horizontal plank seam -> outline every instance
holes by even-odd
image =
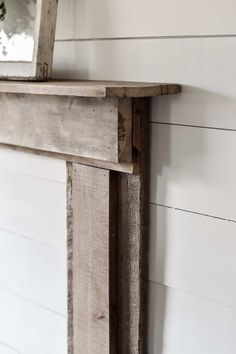
[[[36,239],[17,232],[0,226],[0,232],[5,232],[9,234],[7,235],[13,235],[18,237],[21,238],[25,239],[34,243],[35,243],[52,248],[64,252],[64,249],[61,247]]]
[[[211,39],[218,38],[232,38],[236,37],[236,34],[214,34],[210,35],[205,34],[207,35],[178,35],[148,36],[140,36],[120,37],[103,37],[83,38],[76,38],[56,39],[55,42],[90,42],[95,41],[93,42],[100,41],[113,41],[132,40],[144,40],[163,39],[161,40],[168,39],[196,39],[207,38]]]
[[[67,316],[61,313],[51,309],[35,301],[21,295],[7,288],[1,287],[0,285],[0,291],[2,291],[6,293],[10,294],[15,297],[19,298],[27,303],[29,303],[41,308],[42,309],[46,311],[56,315],[63,318],[67,319]]]
[[[193,294],[193,293],[182,290],[175,287],[169,286],[164,284],[160,282],[154,281],[155,280],[148,279],[149,283],[162,286],[165,288],[172,290],[174,290],[177,292],[179,292],[185,294],[194,298],[197,298],[210,303],[213,304],[217,305],[224,308],[229,309],[236,312],[236,308],[235,308],[231,306],[226,305],[220,302],[215,301],[209,298],[204,297]]]
[[[164,208],[175,210],[182,212],[189,213],[189,214],[193,214],[201,216],[215,219],[227,222],[236,223],[236,220],[225,218],[208,214],[194,211],[193,210],[189,210],[181,208],[173,207],[166,205],[161,204],[152,202],[149,202],[150,205],[152,205]]]
[[[228,131],[235,131],[236,133],[236,129],[228,128],[223,128],[210,126],[194,125],[187,124],[177,123],[161,122],[149,121],[149,123],[154,124],[163,125],[174,126],[178,126],[190,128],[207,129],[213,130]]]
[[[4,342],[0,340],[0,346],[1,346],[8,349],[12,352],[18,354],[22,354],[24,353],[20,352],[11,346]]]
[[[66,186],[66,182],[61,181],[53,179],[47,178],[42,177],[34,175],[24,172],[12,169],[6,168],[4,168],[0,167],[0,171],[5,171],[10,172],[14,174],[19,174],[25,176],[31,177],[38,180],[41,180],[52,183],[59,184]]]

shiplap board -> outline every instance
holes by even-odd
[[[211,354],[215,353],[220,354],[235,354],[236,338],[236,311],[228,308],[182,292],[154,283],[150,283],[149,326],[149,354]]]
[[[66,242],[66,184],[42,179],[12,171],[0,168],[0,228],[6,230],[28,237],[36,241],[54,246],[64,250]],[[12,163],[14,162],[14,158],[12,158]]]
[[[236,270],[236,223],[226,221],[167,208],[151,205],[150,267],[150,279],[168,286],[174,288],[185,291],[199,297],[208,299],[214,302],[223,304],[236,310],[236,285],[234,281]]]
[[[67,319],[64,317],[51,312],[41,307],[27,301],[6,291],[0,289],[0,338],[0,342],[4,343],[10,347],[14,348],[17,353],[24,354],[63,354],[67,353],[67,341],[66,337],[67,329]]]
[[[236,68],[234,64],[236,60],[236,36],[227,38],[186,38],[152,39],[105,41],[65,42],[57,42],[55,46],[54,61],[54,77],[63,78],[78,78],[82,79],[143,81],[154,82],[174,82],[182,84],[182,94],[164,98],[165,97],[153,99],[152,120],[184,124],[204,126],[210,126],[231,129],[236,129],[235,113],[236,109]]]
[[[236,220],[236,210],[235,206],[236,194],[235,182],[236,178],[236,166],[235,162],[236,140],[236,132],[214,129],[196,128],[181,126],[158,124],[152,124],[151,153],[151,186],[150,201],[157,204],[174,207],[232,220]]]
[[[63,0],[59,1],[58,16],[56,35],[57,39],[99,38],[124,37],[163,36],[192,35],[209,35],[236,34],[235,23],[236,5],[233,0],[228,0],[226,4],[220,0],[201,0],[197,1],[191,0],[168,0],[164,1],[158,0],[150,0],[145,3],[145,7],[142,0],[119,0],[110,1],[106,0],[95,1],[93,0]]]
[[[64,247],[64,251],[55,247],[42,244],[15,234],[0,230],[0,258],[1,262],[0,271],[0,289],[3,288],[45,308],[62,315],[67,316],[67,256],[66,241]],[[62,204],[59,208],[63,208]]]
[[[11,348],[7,345],[3,343],[0,343],[0,350],[1,354],[18,354],[20,353],[15,350],[16,349]]]
[[[24,174],[38,178],[64,183],[66,183],[66,165],[65,161],[57,159],[47,157],[43,157],[32,154],[21,152],[14,151],[8,148],[0,147],[0,169],[6,169],[14,172],[15,173]]]

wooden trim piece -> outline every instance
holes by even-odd
[[[8,149],[37,155],[42,156],[48,157],[55,158],[66,161],[90,166],[104,169],[114,171],[126,173],[131,174],[135,174],[139,172],[139,165],[136,163],[114,163],[114,162],[91,159],[80,157],[63,154],[50,152],[20,147],[11,145],[3,144],[0,143],[0,147],[3,149]]]
[[[45,151],[78,157],[113,162],[113,163],[126,162],[132,162],[132,119],[131,114],[124,115],[123,112],[126,108],[126,101],[119,104],[122,113],[118,113],[118,98],[112,98],[101,99],[95,98],[67,97],[14,94],[8,94],[0,93],[0,100],[1,110],[5,113],[0,115],[0,143],[26,148]]]
[[[118,309],[119,316],[118,320],[119,324],[119,354],[147,354],[147,348],[146,338],[147,331],[146,320],[147,292],[145,278],[147,274],[148,227],[148,147],[149,143],[148,134],[148,99],[134,99],[133,104],[134,144],[137,157],[140,164],[140,173],[136,175],[119,174],[119,221],[118,244],[118,257],[119,311]]]
[[[69,354],[117,354],[116,307],[116,299],[117,295],[116,286],[116,223],[114,219],[116,214],[116,193],[115,182],[110,171],[95,168],[82,165],[67,163],[68,179],[68,293],[68,311],[69,315],[68,334]]]
[[[18,82],[0,81],[0,92],[5,93],[21,93],[26,94],[51,95],[85,97],[101,98],[110,97],[124,98],[149,97],[179,93],[181,89],[180,85],[175,84],[155,83],[118,82],[102,81],[78,81],[74,80],[67,81],[54,80],[47,82],[40,82],[36,83],[32,82]]]
[[[132,135],[132,99],[130,98],[126,98],[124,99],[119,99],[118,102],[118,145],[119,157],[119,161],[132,161],[133,136]]]

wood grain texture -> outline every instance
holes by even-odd
[[[35,83],[31,82],[18,82],[0,81],[0,92],[7,93],[23,93],[27,94],[50,95],[68,96],[91,97],[97,98],[114,97],[122,98],[129,97],[147,97],[172,94],[180,92],[180,86],[176,84],[154,83],[123,82],[109,81],[84,81],[72,80],[68,81],[62,80],[52,81],[46,82],[39,82]]]
[[[134,175],[120,174],[119,179],[119,247],[118,269],[119,275],[119,353],[126,354],[147,354],[146,341],[146,307],[147,303],[146,299],[145,278],[147,274],[148,225],[147,207],[148,203],[148,125],[147,120],[149,99],[136,99],[133,103],[134,148],[134,151],[140,164],[140,174]]]
[[[36,80],[48,80],[51,76],[52,70],[53,54],[55,34],[58,0],[40,0],[39,3],[41,6],[41,13],[39,29],[37,33],[36,41],[37,45],[37,51],[35,51],[35,56],[34,61],[36,64]]]
[[[110,276],[112,275],[111,283],[115,283],[114,274],[110,267],[111,264],[110,259],[114,254],[111,248],[115,246],[115,235],[116,227],[112,228],[111,218],[114,213],[112,210],[113,201],[111,201],[110,189],[112,186],[110,172],[108,171],[91,167],[68,163],[68,243],[69,293],[68,297],[69,301],[69,354],[89,354],[93,353],[104,354],[116,353],[116,346],[114,333],[117,333],[112,327],[116,321],[111,308],[114,304],[111,294],[117,295],[113,287],[110,287]]]
[[[67,155],[62,153],[58,153],[46,151],[43,151],[16,146],[9,145],[0,143],[1,150],[6,150],[14,152],[15,151],[27,153],[27,155],[36,155],[51,158],[50,161],[53,158],[54,161],[58,160],[62,160],[66,161],[95,167],[114,171],[132,174],[134,173],[138,173],[140,167],[134,162],[121,162],[117,163],[113,162],[86,158],[77,156]]]
[[[5,112],[0,117],[1,130],[0,131],[0,143],[7,144],[25,148],[29,148],[46,151],[81,157],[114,162],[125,162],[118,160],[126,158],[131,159],[131,150],[128,154],[127,150],[131,148],[131,128],[126,132],[126,125],[123,124],[122,135],[119,134],[118,123],[119,116],[118,111],[118,98],[95,99],[91,98],[49,96],[45,97],[39,95],[7,94],[1,93],[0,98],[1,109]],[[129,140],[129,146],[125,143]],[[118,148],[122,149],[121,153]],[[122,157],[123,150],[125,153]],[[125,136],[129,133],[129,137]]]

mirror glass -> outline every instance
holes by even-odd
[[[36,10],[37,0],[0,0],[0,61],[16,62],[20,61],[29,62],[33,61],[35,27],[36,21]]]

